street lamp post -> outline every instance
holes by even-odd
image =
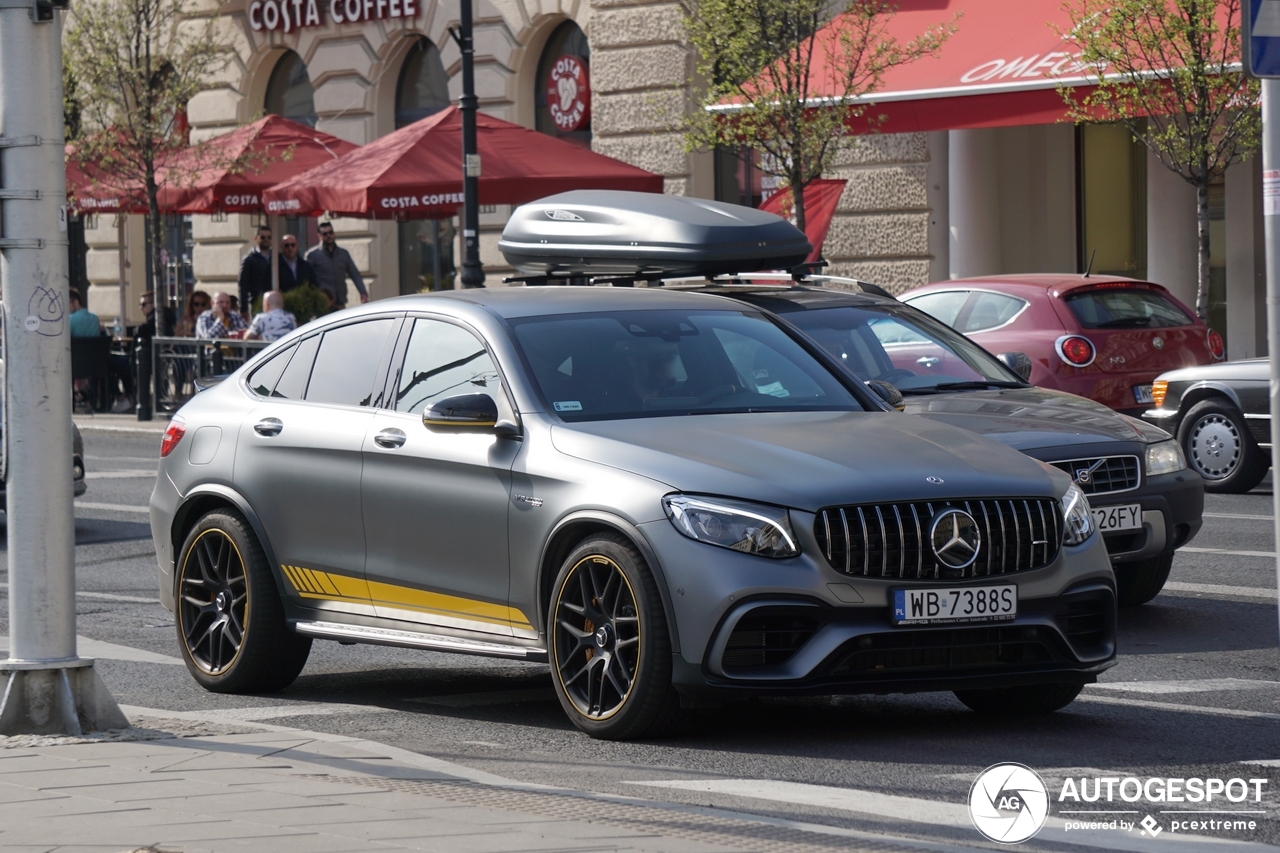
[[[462,64],[462,92],[459,105],[462,120],[463,176],[464,199],[463,212],[464,257],[461,281],[464,288],[484,287],[485,276],[479,255],[479,234],[478,181],[481,171],[481,162],[477,147],[476,115],[479,104],[475,93],[472,0],[461,0],[460,28],[450,32],[460,49]]]

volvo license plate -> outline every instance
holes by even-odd
[[[1017,587],[1012,585],[940,588],[893,589],[893,624],[898,625],[918,625],[1012,620],[1017,615]]]
[[[1108,532],[1140,529],[1142,525],[1142,509],[1140,503],[1105,507],[1091,507],[1094,521],[1099,530],[1104,533]]]
[[[1141,404],[1153,404],[1152,385],[1145,385],[1133,386],[1132,390],[1136,403]]]

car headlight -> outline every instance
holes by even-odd
[[[745,553],[768,557],[781,558],[796,556],[799,552],[787,510],[773,506],[714,498],[703,498],[676,494],[663,497],[663,506],[672,524],[684,535],[695,540]]]
[[[1149,445],[1146,449],[1145,462],[1145,468],[1147,477],[1170,473],[1185,469],[1187,465],[1183,450],[1176,440],[1168,440]]]
[[[1064,532],[1063,543],[1069,546],[1081,544],[1094,533],[1094,524],[1086,495],[1073,483],[1061,499],[1064,522]]]

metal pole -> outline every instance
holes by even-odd
[[[1266,256],[1267,286],[1268,348],[1270,367],[1270,401],[1272,454],[1274,463],[1276,454],[1280,452],[1280,80],[1265,79],[1261,81],[1263,125],[1264,221]],[[1273,531],[1276,543],[1280,542],[1280,483],[1274,483],[1278,476],[1273,466]],[[1280,589],[1280,553],[1276,562],[1277,584]]]
[[[485,276],[479,256],[478,181],[481,171],[480,157],[477,151],[477,138],[476,117],[478,102],[475,92],[472,0],[461,0],[461,14],[459,42],[462,58],[462,92],[459,105],[462,121],[462,132],[464,175],[463,235],[464,239],[464,257],[461,281],[464,288],[483,287]]]
[[[0,176],[3,182],[3,237],[0,241],[0,280],[3,284],[5,369],[3,438],[7,444],[6,496],[10,658],[0,664],[6,683],[0,706],[0,734],[46,731],[78,734],[84,729],[128,724],[86,661],[77,657],[75,620],[74,531],[71,478],[66,475],[72,443],[70,342],[67,306],[68,277],[62,113],[60,22],[34,23],[31,9],[10,4],[0,8]]]

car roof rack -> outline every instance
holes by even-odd
[[[688,276],[706,277],[763,270],[792,270],[804,264],[812,248],[803,232],[781,217],[757,209],[708,200],[650,193],[580,190],[533,201],[514,210],[498,245],[506,260],[520,272],[510,280],[533,284],[611,283],[615,285]]]

